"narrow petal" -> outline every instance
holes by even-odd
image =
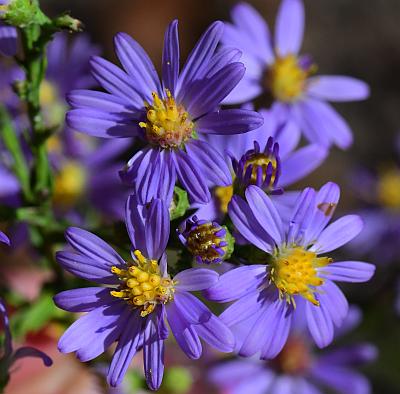
[[[336,101],[340,102],[345,101],[350,101],[363,100],[368,98],[370,92],[368,84],[358,79],[352,77],[342,76],[322,75],[324,76],[317,76],[309,78],[307,82],[307,93],[319,99],[331,101]]]
[[[74,322],[64,333],[60,339],[58,345],[59,350],[63,353],[68,353],[81,350],[90,349],[91,346],[96,348],[100,347],[104,350],[112,344],[117,338],[121,331],[122,327],[118,324],[119,320],[125,311],[130,312],[130,310],[125,303],[118,300],[110,305],[94,309]]]
[[[162,75],[163,85],[165,89],[169,89],[174,97],[175,94],[175,90],[178,79],[179,72],[180,58],[179,42],[178,31],[178,20],[173,20],[169,25],[165,33],[163,52],[162,63]]]
[[[4,335],[3,346],[2,344],[4,354],[4,358],[8,358],[11,354],[13,349],[12,344],[12,337],[10,328],[10,324],[8,314],[3,300],[0,297],[0,314]]]
[[[162,381],[164,370],[164,341],[160,339],[160,333],[157,320],[153,318],[154,319],[148,319],[144,334],[143,358],[146,381],[151,390],[158,390]]]
[[[340,196],[340,188],[336,183],[332,182],[328,182],[317,192],[316,199],[316,205],[314,211],[313,217],[311,221],[310,225],[306,232],[305,241],[306,244],[311,244],[315,242],[325,227],[331,219],[336,209]]]
[[[134,115],[129,119],[128,117],[117,115],[107,112],[84,108],[69,110],[65,118],[67,123],[72,129],[77,130],[88,135],[103,138],[121,138],[134,137],[140,135],[141,129],[134,119]]]
[[[281,174],[279,178],[279,186],[284,187],[288,186],[300,180],[312,172],[319,166],[320,166],[327,156],[329,151],[325,148],[318,145],[309,145],[298,150],[282,161]]]
[[[236,62],[228,65],[217,72],[210,78],[200,81],[188,91],[182,100],[186,106],[187,110],[192,117],[196,118],[215,110],[221,102],[234,88],[242,78],[245,72],[245,69],[242,63]]]
[[[4,243],[8,245],[10,245],[10,241],[7,235],[1,231],[0,232],[0,242]]]
[[[260,309],[264,299],[264,292],[256,290],[246,295],[241,297],[227,308],[224,311],[219,317],[228,327],[232,327],[241,322],[245,321],[249,318],[257,314]]]
[[[170,327],[173,334],[178,344],[187,356],[192,359],[197,359],[201,357],[202,351],[202,346],[199,338],[196,332],[193,327],[184,320],[180,315],[179,311],[176,307],[174,301],[167,306],[167,316]]]
[[[208,78],[212,77],[217,72],[229,64],[239,61],[241,57],[242,53],[238,49],[234,48],[222,48],[216,52],[210,61],[207,66],[208,70],[209,71],[205,71],[205,77]]]
[[[43,352],[35,348],[29,347],[19,347],[14,353],[11,360],[10,365],[11,366],[18,360],[22,358],[28,357],[32,357],[41,359],[42,360],[44,365],[48,367],[52,365],[53,363],[52,359]]]
[[[226,162],[219,152],[213,148],[211,144],[200,140],[196,140],[186,145],[186,151],[197,168],[201,171],[203,175],[211,185],[228,186],[232,184],[232,178],[230,170]]]
[[[178,86],[179,93],[178,99],[180,102],[188,87],[196,77],[200,77],[202,68],[206,66],[213,55],[221,37],[224,25],[219,20],[210,25],[196,44],[189,56],[185,64],[179,77]]]
[[[133,248],[139,250],[146,255],[148,255],[146,239],[145,234],[145,227],[147,212],[147,207],[138,203],[137,196],[132,195],[127,198],[125,213],[125,218],[127,231],[132,244]]]
[[[306,232],[310,225],[315,207],[316,195],[315,190],[311,188],[305,188],[298,198],[289,223],[289,227],[287,235],[287,243],[295,243],[299,245],[305,245],[305,236]]]
[[[271,200],[263,190],[256,186],[252,185],[247,188],[245,193],[249,206],[260,226],[264,228],[277,245],[281,244],[283,240],[283,224],[279,214]]]
[[[219,277],[218,273],[210,269],[202,268],[191,268],[180,272],[174,276],[174,281],[178,281],[176,287],[181,291],[194,291],[205,290],[214,285],[218,282]]]
[[[118,284],[118,279],[115,275],[111,273],[111,266],[107,266],[101,258],[93,259],[84,255],[71,252],[61,251],[56,253],[56,260],[64,269],[76,276],[94,282],[104,284]]]
[[[137,90],[134,80],[118,67],[112,63],[98,56],[94,56],[91,60],[90,64],[92,69],[92,73],[94,77],[103,88],[110,93],[118,97],[121,97],[134,105],[138,108],[144,108],[144,101],[145,97],[143,93]],[[150,98],[151,91],[148,93]]]
[[[169,237],[170,228],[169,209],[161,199],[155,199],[150,204],[145,223],[145,234],[148,257],[152,259],[158,260],[164,252],[166,248]]]
[[[310,333],[318,347],[321,348],[328,346],[332,342],[334,335],[334,328],[332,319],[330,314],[327,309],[325,304],[321,303],[321,306],[315,306],[310,302],[306,302],[306,312],[307,322]]]
[[[208,114],[199,119],[196,123],[198,133],[227,135],[244,133],[245,132],[256,129],[262,126],[264,119],[260,114],[254,111],[243,109],[228,109],[224,110],[219,110]]]
[[[118,253],[105,242],[94,234],[82,229],[74,227],[69,227],[65,233],[65,237],[68,243],[76,250],[86,256],[94,260],[97,260],[107,267],[111,268],[111,266],[125,264],[124,260],[120,257]]]
[[[229,271],[220,276],[218,282],[210,288],[205,291],[204,293],[207,299],[218,302],[227,302],[242,298],[258,289],[266,280],[266,265],[251,265],[249,266],[243,266]]]
[[[375,270],[375,266],[369,263],[358,261],[343,261],[332,263],[322,269],[321,270],[321,274],[332,280],[337,281],[358,283],[365,282],[371,279],[374,274]]]
[[[233,223],[242,236],[260,249],[270,253],[274,247],[274,241],[264,228],[259,223],[249,206],[241,197],[234,195],[228,206],[229,215]]]
[[[302,44],[304,29],[304,22],[305,18],[304,7],[302,0],[283,0],[280,6],[276,20],[275,41],[276,50],[279,56],[285,56],[291,54],[298,54]]]
[[[363,227],[363,220],[357,215],[347,215],[332,223],[322,231],[318,238],[316,243],[312,246],[311,250],[315,251],[319,254],[326,253],[336,249],[347,243],[359,234]]]
[[[173,158],[175,165],[177,176],[180,182],[189,194],[190,198],[194,202],[208,203],[210,201],[211,197],[209,190],[205,181],[202,175],[194,165],[191,160],[190,156],[186,153],[182,151],[177,151]]]
[[[81,288],[64,291],[58,294],[53,297],[55,304],[60,308],[70,312],[88,312],[98,307],[103,306],[114,300],[110,293],[110,289],[101,287],[88,287],[86,288]]]
[[[252,51],[262,60],[268,63],[273,61],[274,57],[269,29],[267,24],[263,17],[249,4],[242,2],[233,7],[231,14],[233,21],[242,35],[247,35],[250,43],[255,45],[249,45],[248,51]]]
[[[131,77],[140,92],[142,92],[142,98],[150,98],[152,92],[156,92],[161,95],[159,79],[154,65],[142,47],[131,37],[125,33],[118,33],[114,39],[116,53],[120,61],[124,68]]]
[[[308,97],[308,98],[296,106],[296,108],[300,108],[301,114],[302,127],[308,139],[312,142],[318,143],[324,146],[328,146],[335,143],[340,149],[347,149],[353,143],[353,137],[351,129],[343,117],[330,105],[326,102]]]
[[[120,337],[107,374],[107,380],[110,385],[114,387],[122,383],[124,376],[131,362],[143,340],[142,325],[143,319],[137,311],[132,311],[126,326],[130,329],[125,329]]]

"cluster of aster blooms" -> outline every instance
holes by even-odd
[[[116,343],[106,379],[111,386],[120,385],[134,356],[141,351],[148,388],[158,390],[163,380],[165,343],[171,332],[177,344],[190,359],[200,358],[204,344],[218,351],[246,357],[218,365],[209,373],[211,382],[233,393],[319,393],[318,388],[363,394],[370,392],[367,380],[350,367],[374,359],[376,352],[371,344],[359,344],[313,356],[312,343],[323,349],[360,320],[360,311],[351,307],[335,282],[367,282],[374,274],[374,265],[362,261],[336,260],[330,253],[352,240],[362,231],[363,223],[358,215],[346,215],[329,223],[339,202],[340,186],[329,181],[318,189],[286,190],[318,167],[328,155],[332,145],[345,149],[353,143],[349,126],[327,101],[353,101],[368,98],[369,90],[365,82],[346,76],[317,75],[313,58],[299,54],[304,31],[304,7],[301,0],[281,0],[273,37],[261,14],[244,2],[232,8],[232,22],[213,22],[202,35],[181,68],[177,20],[168,24],[165,34],[160,78],[144,49],[131,37],[123,32],[115,35],[115,50],[120,66],[98,56],[99,50],[84,37],[77,37],[70,46],[65,35],[57,34],[47,48],[48,67],[40,86],[39,103],[43,123],[51,132],[46,134],[45,149],[53,179],[51,190],[41,195],[58,225],[38,234],[47,237],[65,229],[66,247],[58,247],[56,262],[66,271],[98,286],[66,289],[54,296],[55,305],[69,312],[85,312],[61,336],[58,347],[62,353],[75,352],[80,361],[94,360]],[[29,77],[29,68],[7,65],[0,79],[2,101],[21,140],[31,126],[12,87]],[[32,219],[24,209],[30,200],[4,146],[4,161],[0,169],[1,203],[25,214],[24,223],[30,226]],[[0,26],[0,50],[9,56],[16,52],[16,29],[10,26]],[[37,151],[30,146],[20,150],[29,168],[38,163]],[[104,230],[111,222],[125,221],[130,246],[122,233]],[[91,219],[93,206],[101,219]],[[130,154],[125,166],[120,157]],[[11,351],[6,351],[8,363],[12,362]],[[61,241],[54,236],[53,250]],[[93,136],[108,139],[101,143]]]

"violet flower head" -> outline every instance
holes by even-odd
[[[200,219],[195,215],[183,222],[180,229],[177,230],[178,236],[183,244],[195,258],[198,263],[207,264],[216,264],[220,263],[225,259],[229,257],[232,251],[231,248],[232,238],[225,227],[223,227],[214,221],[209,221]]]
[[[219,105],[243,77],[245,69],[242,63],[237,62],[239,51],[230,49],[215,52],[223,32],[223,22],[215,22],[206,31],[195,46],[181,72],[179,66],[180,59],[177,21],[173,21],[168,27],[165,36],[162,69],[162,80],[158,77],[153,64],[141,46],[127,34],[120,33],[115,36],[116,53],[124,70],[101,58],[94,57],[91,64],[94,77],[108,93],[85,90],[71,91],[69,101],[73,109],[67,113],[67,122],[71,127],[89,135],[106,138],[139,137],[144,146],[130,160],[121,175],[124,181],[132,184],[140,203],[147,203],[155,196],[170,201],[176,180],[187,190],[192,201],[206,203],[211,199],[207,183],[215,183],[222,186],[230,184],[231,178],[229,168],[219,153],[209,144],[199,139],[202,134],[234,134],[246,132],[260,126],[263,121],[260,115],[250,110],[238,109],[219,110]]]
[[[231,328],[242,322],[249,322],[237,339],[239,355],[250,356],[259,352],[262,359],[274,358],[281,350],[286,342],[292,323],[293,316],[297,313],[305,313],[307,317],[307,324],[312,337],[319,347],[325,347],[332,341],[334,334],[334,327],[340,327],[348,311],[348,304],[343,294],[333,281],[354,282],[364,282],[370,279],[374,273],[374,265],[357,261],[334,261],[325,254],[347,243],[361,231],[363,223],[357,215],[345,216],[328,225],[339,199],[339,187],[333,183],[327,183],[317,192],[311,188],[307,188],[300,194],[289,221],[283,221],[269,196],[256,186],[249,186],[245,193],[247,202],[238,196],[234,196],[229,207],[229,214],[233,223],[242,236],[249,242],[266,252],[266,264],[245,266],[234,269],[222,275],[217,284],[206,291],[208,298],[220,302],[238,301],[226,309],[220,317]]]
[[[308,140],[326,147],[334,144],[345,150],[352,144],[352,133],[347,123],[327,101],[335,101],[339,102],[361,100],[369,96],[368,84],[352,77],[327,75],[312,76],[317,69],[309,55],[298,55],[303,38],[305,13],[302,0],[282,0],[275,24],[275,35],[273,41],[268,27],[261,15],[247,3],[239,3],[231,12],[233,23],[227,23],[222,40],[225,47],[236,47],[244,53],[241,59],[246,67],[246,75],[224,102],[230,104],[250,101],[264,92],[268,92],[274,101],[273,106],[278,108],[286,117],[297,123]]]
[[[52,365],[52,361],[51,358],[41,351],[35,348],[24,346],[26,347],[21,347],[14,351],[12,344],[12,337],[10,328],[10,324],[6,308],[3,300],[0,298],[0,320],[3,326],[4,332],[4,340],[2,349],[0,349],[0,389],[4,388],[9,379],[9,373],[10,369],[20,358],[31,357],[39,358],[43,361],[44,365],[48,367]]]
[[[204,290],[217,282],[218,274],[210,269],[194,268],[185,270],[172,277],[168,273],[165,249],[169,238],[169,211],[163,200],[154,200],[147,206],[138,205],[135,197],[130,197],[127,203],[127,228],[132,244],[132,262],[126,262],[109,245],[93,234],[77,228],[69,228],[66,233],[66,239],[74,251],[60,251],[56,256],[58,262],[68,271],[79,277],[98,283],[111,285],[114,287],[92,287],[65,291],[55,296],[55,302],[60,308],[73,312],[89,312],[74,323],[64,334],[59,341],[59,350],[64,353],[75,352],[81,361],[88,361],[100,355],[114,342],[118,342],[108,373],[108,381],[112,387],[121,383],[133,356],[142,348],[145,374],[149,388],[154,390],[158,389],[162,380],[164,368],[164,342],[169,335],[166,319],[177,342],[187,356],[193,359],[200,358],[202,351],[201,338],[213,347],[223,352],[231,352],[234,346],[234,338],[230,331],[203,303],[189,292]]]
[[[294,122],[284,120],[277,111],[263,109],[258,112],[264,117],[264,124],[259,128],[244,134],[224,136],[212,135],[205,136],[206,140],[222,155],[232,170],[233,180],[229,186],[221,187],[216,186],[213,191],[213,198],[211,202],[205,205],[196,205],[199,209],[196,214],[203,219],[216,219],[227,213],[228,205],[234,194],[243,194],[248,185],[257,185],[270,195],[281,195],[273,202],[277,204],[281,201],[282,209],[292,206],[298,192],[287,192],[282,195],[282,190],[305,177],[319,166],[327,156],[329,150],[317,144],[311,144],[297,149],[300,138],[300,130]]]
[[[292,330],[288,340],[283,349],[275,359],[267,362],[254,359],[234,360],[223,363],[211,369],[209,379],[226,394],[280,394],[285,393],[308,394],[326,393],[347,394],[351,392],[359,394],[370,394],[372,390],[368,379],[355,369],[361,366],[374,361],[377,356],[377,349],[371,343],[356,343],[343,347],[335,347],[316,353],[307,333],[302,330]],[[344,321],[346,332],[353,328],[360,314],[359,310],[353,307]]]

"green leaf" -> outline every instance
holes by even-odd
[[[175,185],[174,192],[173,201],[172,201],[170,209],[170,217],[171,221],[183,216],[186,212],[190,205],[186,191],[176,186]]]
[[[177,394],[183,394],[189,392],[190,389],[193,383],[193,379],[191,374],[187,368],[181,367],[171,367],[166,371],[164,379],[163,387],[167,392]]]
[[[30,332],[37,332],[53,319],[63,317],[66,313],[55,306],[52,297],[49,293],[43,293],[35,302],[34,304],[21,309],[13,315],[11,322],[12,331],[14,336],[19,337],[23,337]]]

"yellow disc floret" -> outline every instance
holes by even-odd
[[[295,306],[294,295],[300,295],[315,305],[319,306],[319,302],[315,298],[316,289],[324,283],[323,279],[318,276],[317,268],[323,267],[330,263],[332,259],[325,257],[319,257],[313,252],[306,250],[302,247],[298,246],[281,250],[274,255],[271,263],[270,274],[270,281],[273,282],[279,291],[281,298],[286,298],[287,303],[291,303]]]
[[[69,160],[64,163],[60,171],[56,174],[54,186],[53,198],[53,202],[60,207],[70,207],[76,203],[83,194],[86,188],[87,175],[85,170],[78,161]]]
[[[147,110],[147,122],[139,122],[139,126],[146,130],[146,136],[149,142],[164,148],[178,148],[191,138],[194,132],[194,124],[191,120],[188,113],[182,105],[177,105],[169,90],[166,90],[166,99],[160,98],[156,92],[152,92],[153,102],[150,106],[146,101],[145,106]]]
[[[397,168],[393,168],[384,172],[381,176],[378,182],[378,189],[377,191],[378,195],[378,199],[381,203],[383,205],[389,208],[396,209],[400,209],[400,172]]]
[[[127,266],[127,269],[121,269],[113,266],[110,271],[117,276],[121,282],[120,289],[111,291],[111,295],[115,297],[124,299],[128,303],[141,310],[140,315],[144,317],[153,312],[157,304],[165,304],[172,300],[175,291],[173,282],[170,277],[162,277],[159,266],[157,261],[145,258],[139,250],[134,251],[135,260],[133,265]]]
[[[245,173],[248,167],[252,165],[251,182],[252,184],[256,184],[258,175],[258,168],[261,167],[262,171],[262,181],[265,181],[266,176],[266,172],[269,164],[271,163],[272,167],[272,174],[269,183],[271,187],[274,183],[277,172],[277,161],[275,157],[266,155],[267,154],[259,153],[258,154],[252,155],[246,162],[244,166],[243,172]]]
[[[302,94],[304,90],[306,81],[307,78],[314,67],[305,68],[300,65],[297,57],[293,55],[289,55],[284,57],[277,57],[275,62],[268,71],[266,81],[267,85],[275,99],[285,102],[292,102],[298,99]]]
[[[233,187],[234,186],[231,185],[227,186],[222,186],[216,187],[214,192],[219,202],[219,208],[222,213],[226,214],[228,211],[228,206],[233,196]]]

